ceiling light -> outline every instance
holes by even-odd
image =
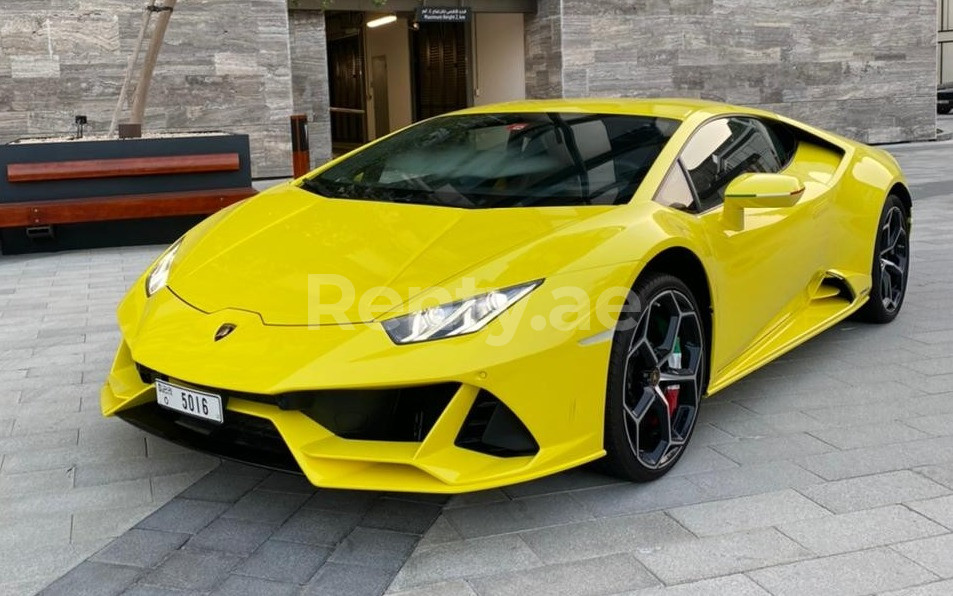
[[[366,22],[367,27],[372,28],[376,28],[385,25],[391,24],[397,21],[397,16],[393,14],[373,19],[373,20]]]

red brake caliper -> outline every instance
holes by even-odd
[[[679,394],[680,390],[680,386],[676,384],[677,385],[670,385],[664,389],[664,394],[667,404],[670,418],[674,413],[677,407]]]
[[[669,386],[664,389],[664,394],[667,404],[670,418],[677,408],[680,389],[680,385],[675,384]],[[676,336],[672,352],[669,356],[668,360],[668,364],[671,369],[676,370],[681,369],[682,365],[682,354],[679,340]]]

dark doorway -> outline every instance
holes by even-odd
[[[329,86],[331,109],[331,121],[332,143],[335,153],[343,152],[367,142],[365,110],[364,69],[363,14],[354,12],[342,12],[340,13],[327,13],[326,21],[328,42]]]
[[[420,25],[420,29],[413,35],[413,52],[415,59],[415,120],[421,120],[468,107],[466,27],[461,23],[429,23]]]

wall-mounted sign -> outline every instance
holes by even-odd
[[[471,7],[448,7],[425,6],[416,8],[416,20],[420,23],[465,23],[470,21],[472,12]]]

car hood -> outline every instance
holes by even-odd
[[[270,325],[306,325],[371,321],[421,293],[572,224],[604,212],[606,208],[529,208],[474,210],[380,202],[323,198],[288,184],[265,192],[230,211],[209,227],[185,239],[170,276],[169,288],[182,299],[205,313],[230,308],[254,312]],[[511,271],[500,279],[515,278],[515,283],[543,277],[547,271],[534,271],[522,279]]]

